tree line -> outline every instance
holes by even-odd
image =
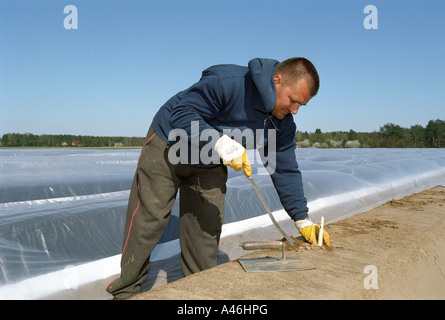
[[[323,133],[321,129],[317,129],[312,133],[297,131],[295,137],[296,142],[299,147],[342,148],[349,147],[356,148],[360,147],[365,148],[438,148],[445,147],[445,120],[429,120],[426,127],[419,125],[415,125],[408,128],[404,128],[398,125],[392,123],[388,123],[382,126],[379,131],[367,132],[356,132],[352,129],[348,131],[336,131]],[[145,142],[146,137],[106,137],[71,135],[35,135],[31,133],[20,134],[18,133],[8,133],[3,135],[0,141],[1,146],[6,147],[141,147]]]
[[[142,146],[145,142],[145,137],[116,137],[94,136],[70,135],[65,134],[55,135],[35,135],[31,133],[26,133],[22,134],[16,133],[7,133],[2,136],[1,141],[1,145],[5,147],[137,147]]]
[[[429,121],[426,127],[419,125],[414,125],[409,128],[404,128],[398,125],[392,123],[388,123],[380,127],[379,131],[367,132],[357,132],[350,130],[349,132],[341,131],[328,132],[324,133],[319,129],[312,133],[297,131],[296,136],[297,145],[301,147],[341,148],[347,147],[378,148],[438,148],[445,147],[445,121],[437,119]]]

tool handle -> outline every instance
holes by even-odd
[[[243,243],[241,247],[245,250],[250,250],[267,249],[271,249],[282,248],[285,244],[281,241],[271,241],[267,242],[255,241],[248,241]]]

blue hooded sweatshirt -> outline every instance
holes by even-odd
[[[257,147],[264,148],[263,154],[275,151],[276,164],[271,177],[280,199],[282,205],[291,218],[295,221],[307,218],[308,214],[307,202],[304,194],[301,174],[295,155],[295,138],[296,126],[290,113],[281,120],[275,118],[270,114],[276,102],[276,90],[273,78],[275,70],[279,62],[271,59],[255,58],[249,62],[248,67],[233,65],[219,65],[213,66],[203,71],[201,79],[189,88],[176,94],[163,105],[154,117],[152,125],[158,136],[172,146],[175,142],[170,134],[179,128],[188,141],[188,164],[204,167],[221,165],[221,162],[203,163],[192,156],[192,150],[201,150],[216,143],[215,138],[210,142],[197,138],[209,132],[217,133],[217,139],[229,130],[238,129],[242,131],[246,129],[265,134],[263,136],[253,135],[254,141],[248,141],[246,137],[240,142],[246,148]],[[276,142],[275,150],[268,150],[268,136],[270,130],[275,130]],[[199,128],[199,132],[191,127]]]

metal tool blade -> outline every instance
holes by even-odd
[[[306,270],[315,269],[315,266],[310,264],[300,257],[287,257],[285,261],[278,258],[268,257],[270,258],[261,258],[241,259],[237,259],[243,268],[247,272],[261,272],[284,271],[291,271]]]
[[[240,246],[245,250],[269,249],[282,248],[282,255],[281,259],[272,257],[260,258],[240,258],[238,261],[246,272],[261,272],[305,270],[314,269],[315,267],[309,264],[301,257],[286,257],[285,254],[286,249],[284,241],[271,241],[267,242],[261,241],[249,241],[244,243]]]
[[[292,238],[286,234],[282,228],[279,225],[272,214],[270,209],[264,199],[261,193],[252,176],[251,176],[247,178],[251,183],[253,187],[261,202],[266,210],[267,213],[272,221],[274,225],[287,241],[294,246],[295,246],[295,244]]]

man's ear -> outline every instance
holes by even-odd
[[[275,85],[278,86],[276,85],[280,86],[282,82],[282,76],[280,74],[276,74],[275,76],[274,74],[274,79],[273,77]]]

